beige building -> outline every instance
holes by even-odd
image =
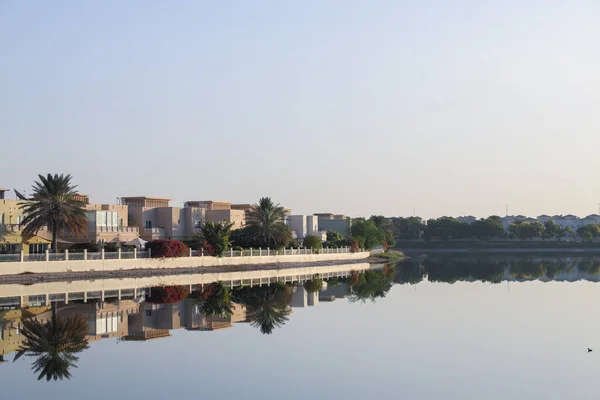
[[[167,239],[174,239],[181,240],[190,239],[194,234],[199,233],[205,221],[219,222],[225,221],[233,224],[232,230],[245,226],[245,211],[231,208],[231,203],[220,201],[187,201],[183,207],[170,207],[170,199],[162,198],[138,197],[122,197],[120,202],[128,207],[129,225],[139,227],[141,237],[146,240]]]
[[[104,204],[89,204],[89,198],[85,206],[88,220],[89,221],[87,235],[70,235],[65,233],[62,236],[65,240],[76,243],[93,243],[97,244],[106,243],[121,243],[130,241],[140,236],[139,228],[136,226],[129,226],[128,205]]]
[[[242,209],[235,209],[230,202],[218,201],[189,201],[184,204],[184,207],[200,208],[205,210],[205,221],[218,222],[225,221],[233,224],[232,228],[233,230],[243,228],[246,223],[246,211]]]
[[[6,199],[6,189],[0,189],[0,253],[16,254],[23,250],[24,254],[35,253],[43,253],[50,245],[51,239],[50,233],[45,229],[40,230],[37,235],[31,236],[22,236],[22,222],[24,218],[24,213],[20,206],[23,201]]]

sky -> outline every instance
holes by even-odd
[[[593,0],[549,0],[361,1],[357,0],[251,1],[106,1],[100,2],[3,0],[0,4],[0,144],[3,166],[0,187],[28,190],[39,173],[68,173],[93,202],[115,202],[117,197],[146,195],[171,198],[176,206],[187,200],[225,200],[249,204],[266,195],[297,213],[335,212],[352,216],[387,215],[435,217],[443,215],[504,215],[507,204],[510,214],[588,214],[598,212],[600,197],[600,118],[600,51],[600,2]]]

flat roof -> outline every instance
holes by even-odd
[[[155,197],[139,196],[134,196],[130,197],[122,196],[121,199],[126,199],[133,200],[131,199],[140,200],[164,200],[169,201],[172,199],[166,198]]]

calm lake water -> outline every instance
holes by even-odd
[[[322,291],[310,294],[301,282],[315,276],[305,276],[284,284],[233,290],[234,316],[224,319],[203,317],[198,310],[198,299],[164,304],[155,303],[165,294],[159,289],[138,290],[131,298],[141,294],[154,303],[126,300],[106,302],[71,300],[68,305],[57,303],[58,316],[83,314],[90,325],[90,347],[77,354],[76,368],[70,368],[71,379],[55,381],[39,380],[31,367],[36,358],[25,355],[13,363],[14,352],[8,352],[0,366],[1,398],[13,399],[82,397],[88,399],[127,398],[165,399],[180,396],[232,399],[341,399],[597,399],[600,387],[596,374],[600,365],[600,319],[597,308],[600,303],[600,259],[563,257],[482,257],[474,259],[436,255],[391,266],[374,266],[370,272],[340,273],[339,268]],[[12,291],[7,298],[0,289],[3,308],[3,345],[6,351],[9,335],[19,335],[10,329],[24,310],[30,310],[42,320],[52,313],[43,300],[48,293],[28,297],[31,305],[20,308]],[[265,315],[284,317],[265,335]],[[192,285],[192,292],[204,290]],[[588,354],[587,347],[597,350]],[[287,305],[276,304],[284,299]]]

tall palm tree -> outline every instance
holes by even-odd
[[[288,306],[292,298],[293,292],[293,288],[289,285],[279,283],[269,286],[248,288],[248,287],[240,289],[237,294],[239,301],[247,307],[247,319],[252,321],[251,325],[260,329],[261,333],[266,334],[271,334],[276,327],[280,327],[287,322],[289,313]]]
[[[249,212],[247,223],[258,243],[263,247],[267,247],[276,248],[280,246],[287,246],[292,238],[290,229],[284,224],[284,209],[279,204],[275,204],[268,196],[260,199],[258,204],[255,204]]]
[[[225,222],[227,221],[215,222],[208,221],[203,224],[200,237],[201,241],[206,241],[206,243],[213,247],[215,255],[219,257],[222,256],[224,251],[226,251],[229,246],[229,237],[231,233],[231,228],[234,224]]]
[[[46,177],[38,175],[40,182],[36,181],[32,187],[34,196],[26,202],[20,204],[25,216],[22,222],[23,226],[23,235],[35,235],[42,227],[47,227],[52,235],[52,249],[56,252],[58,233],[62,231],[73,234],[87,234],[88,220],[85,212],[84,203],[75,199],[77,186],[71,184],[71,175],[48,174]]]
[[[231,291],[221,282],[217,282],[211,284],[195,297],[195,299],[198,304],[203,315],[207,316],[212,315],[226,318],[233,314],[231,299]]]
[[[51,320],[44,322],[40,321],[35,317],[29,315],[22,321],[23,325],[21,331],[25,338],[13,361],[25,355],[38,358],[32,363],[32,370],[39,374],[37,379],[40,380],[45,377],[47,381],[62,379],[70,379],[71,375],[69,369],[76,366],[78,358],[75,354],[89,348],[87,337],[88,329],[87,319],[82,315],[66,317],[57,316],[56,308],[53,304]]]

